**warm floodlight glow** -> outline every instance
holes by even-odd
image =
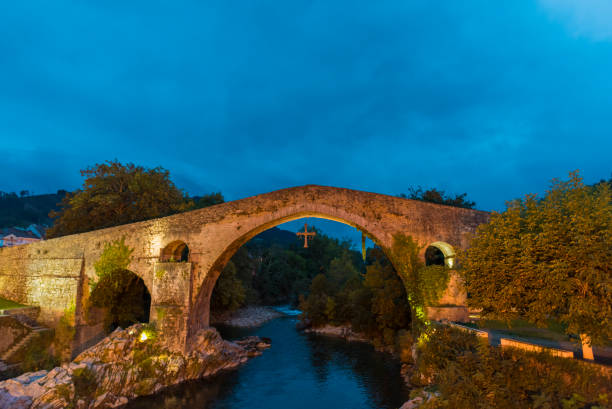
[[[448,268],[453,268],[454,264],[454,258],[447,258],[446,261],[447,259],[447,264]]]

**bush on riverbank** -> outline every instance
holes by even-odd
[[[480,341],[475,335],[450,328],[436,328],[432,332],[428,341],[420,345],[417,363],[417,371],[411,380],[417,383],[423,380],[427,380],[434,384],[440,395],[421,407],[427,409],[454,408],[607,408],[612,407],[612,380],[609,375],[604,375],[598,368],[576,360],[553,357],[545,353],[533,353],[515,350],[506,350],[488,345]]]
[[[411,314],[404,286],[391,264],[380,249],[376,248],[368,252],[368,262],[365,275],[360,275],[356,269],[350,269],[350,259],[339,259],[329,275],[319,274],[313,279],[308,297],[302,299],[300,307],[304,313],[303,317],[311,322],[313,326],[318,327],[326,325],[350,327],[353,331],[365,335],[378,348],[395,347],[398,331],[409,327]]]

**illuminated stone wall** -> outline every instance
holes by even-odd
[[[172,216],[39,242],[19,247],[0,249],[0,296],[29,305],[40,305],[42,321],[50,321],[72,304],[76,306],[77,324],[82,324],[81,292],[87,291],[89,280],[95,277],[93,263],[99,258],[105,243],[124,237],[127,245],[134,249],[132,262],[128,268],[143,279],[152,296],[152,319],[157,318],[156,306],[172,312],[164,315],[172,318],[180,331],[184,326],[178,322],[186,319],[188,331],[208,325],[210,296],[215,283],[225,264],[239,247],[260,232],[279,224],[304,217],[320,217],[345,223],[360,229],[375,242],[384,248],[391,247],[395,233],[411,235],[424,247],[435,242],[445,242],[456,248],[466,248],[469,236],[479,224],[488,221],[489,213],[434,204],[378,194],[339,188],[309,185],[281,190]],[[163,247],[176,240],[184,241],[190,248],[190,263],[174,263],[188,270],[174,271],[174,279],[162,282],[163,277],[156,277],[160,270],[159,256]],[[171,304],[163,300],[169,294],[178,294],[185,299],[181,305],[175,300]]]

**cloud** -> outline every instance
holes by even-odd
[[[412,186],[439,187],[451,193],[465,193],[483,209],[500,209],[506,200],[531,192],[542,192],[553,177],[560,177],[579,167],[590,181],[610,175],[612,84],[612,50],[603,26],[597,33],[582,34],[567,25],[576,20],[589,27],[587,16],[602,20],[608,9],[571,9],[568,2],[452,2],[442,5],[424,1],[354,2],[297,1],[293,2],[262,1],[248,4],[186,2],[180,7],[168,2],[107,2],[97,5],[65,0],[31,7],[14,1],[0,17],[0,149],[7,159],[0,163],[1,175],[20,169],[19,175],[0,181],[0,190],[52,191],[79,185],[78,169],[111,158],[170,169],[176,183],[194,195],[221,190],[229,200],[286,187],[314,183],[396,194]]]
[[[552,17],[561,21],[568,26],[573,35],[585,36],[595,40],[606,41],[612,40],[612,3],[607,0],[582,0],[578,1],[568,0],[539,0],[544,8]]]

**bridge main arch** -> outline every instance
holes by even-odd
[[[359,230],[385,251],[390,247],[384,239],[377,236],[374,232],[377,228],[366,220],[362,220],[358,215],[344,214],[340,216],[332,214],[333,209],[323,209],[319,206],[316,210],[302,210],[293,214],[277,217],[271,216],[271,220],[262,223],[256,227],[248,226],[252,229],[239,233],[216,258],[204,276],[200,286],[196,291],[193,307],[190,314],[189,327],[191,335],[199,329],[209,326],[210,314],[210,301],[215,284],[224,268],[235,253],[245,244],[255,236],[269,229],[284,223],[305,218],[316,218],[330,220],[348,225]]]

